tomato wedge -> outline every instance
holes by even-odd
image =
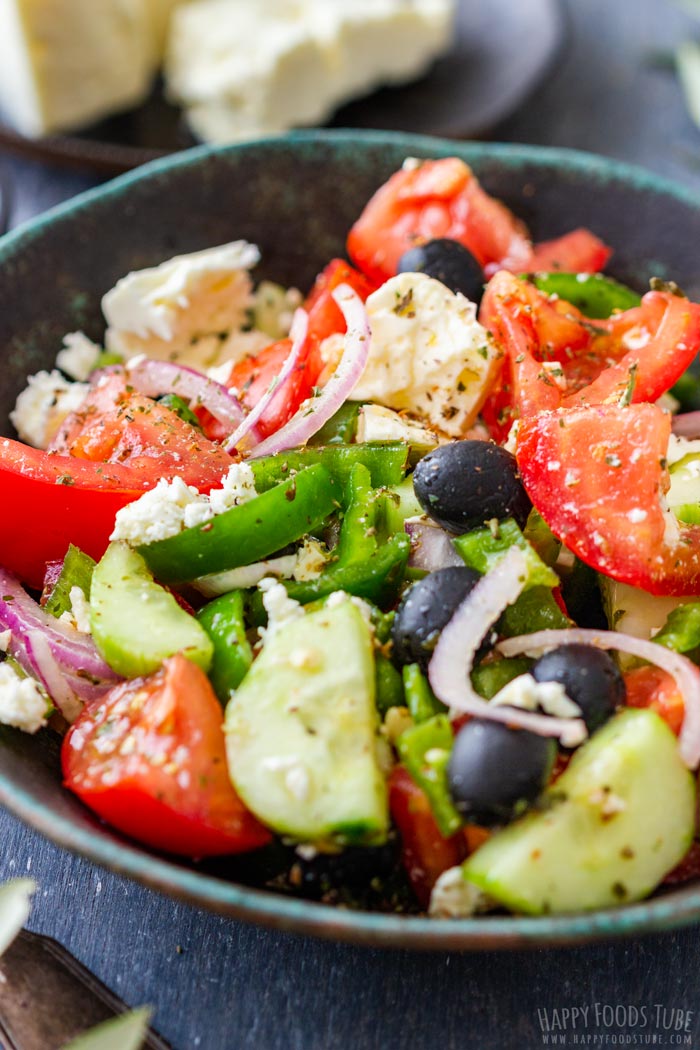
[[[128,465],[151,480],[148,487],[154,486],[160,477],[180,476],[188,483],[207,490],[217,484],[232,462],[231,457],[219,446],[208,440],[196,429],[164,405],[131,390],[121,376],[113,375],[94,385],[80,409],[67,417],[48,450],[95,462]]]
[[[153,676],[122,683],[83,711],[66,736],[61,750],[65,785],[106,822],[151,847],[191,858],[249,851],[267,843],[272,835],[250,814],[234,791],[227,771],[221,707],[204,672],[182,655],[175,655]]]
[[[532,285],[502,270],[489,283],[482,302],[480,320],[492,333],[505,353],[502,371],[481,413],[495,441],[504,441],[515,419],[563,406],[602,403],[615,400],[654,401],[670,388],[700,351],[700,305],[666,292],[649,292],[638,307],[616,314],[608,320],[589,321],[571,304],[549,298]]]
[[[684,701],[674,677],[660,667],[644,666],[625,672],[626,702],[627,706],[638,708],[652,708],[664,719],[675,734],[679,735],[684,720]]]
[[[515,448],[522,479],[533,503],[554,533],[585,563],[616,580],[634,585],[654,594],[695,595],[700,589],[700,526],[680,525],[662,505],[662,496],[669,484],[665,460],[671,429],[671,417],[654,404],[642,403],[623,407],[616,405],[581,406],[544,412],[521,420]]]
[[[374,282],[381,283],[395,274],[400,256],[417,243],[437,238],[454,238],[468,249],[488,274],[499,268],[522,272],[566,267],[570,271],[596,271],[603,266],[611,251],[588,230],[577,230],[561,239],[533,248],[527,229],[505,205],[485,192],[469,167],[460,159],[452,157],[439,160],[429,160],[396,172],[373,196],[350,232],[347,243],[348,253],[357,266]]]
[[[468,853],[465,837],[460,832],[447,840],[441,835],[434,818],[426,795],[414,782],[404,767],[398,766],[392,771],[389,781],[389,804],[392,817],[400,832],[402,843],[402,861],[412,887],[421,905],[427,908],[433,886],[442,872],[460,863]]]

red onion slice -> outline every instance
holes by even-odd
[[[293,374],[306,341],[308,330],[308,316],[305,310],[299,308],[295,313],[290,333],[292,341],[292,347],[278,375],[273,381],[267,391],[224,443],[224,450],[230,453],[234,452],[243,439],[254,433],[254,427],[272,402],[284,388]]]
[[[480,697],[472,687],[470,676],[476,653],[483,639],[506,607],[513,603],[523,591],[529,573],[525,554],[518,547],[511,547],[495,567],[480,580],[459,607],[441,634],[429,665],[429,679],[436,696],[453,711],[522,728],[543,736],[556,736],[566,746],[577,746],[586,736],[585,723],[580,719],[563,719],[493,704]]]
[[[232,430],[240,425],[245,416],[244,409],[234,395],[224,386],[194,369],[170,362],[147,358],[140,360],[136,358],[133,365],[127,364],[126,369],[129,382],[137,391],[148,397],[155,398],[168,393],[172,393],[182,397],[196,407],[205,408],[220,422]]]
[[[442,568],[454,566],[463,566],[464,562],[455,549],[452,543],[452,537],[444,530],[438,526],[422,521],[407,521],[404,527],[411,540],[411,553],[408,564],[412,567],[421,569],[431,572]]]
[[[45,634],[38,630],[30,630],[25,637],[25,647],[28,658],[36,675],[55,705],[69,723],[73,723],[81,712],[83,704],[72,689],[52,653],[50,644]]]
[[[256,458],[281,452],[304,445],[334,414],[349,397],[365,369],[369,355],[371,334],[366,310],[363,302],[349,285],[341,284],[332,294],[344,317],[347,325],[344,350],[340,363],[318,396],[308,400],[286,424],[255,447],[250,456]]]
[[[684,718],[679,740],[680,754],[688,768],[695,769],[700,763],[700,670],[687,658],[652,641],[636,638],[619,632],[590,630],[578,628],[563,630],[547,630],[519,636],[504,640],[497,646],[504,656],[513,656],[524,653],[536,654],[565,644],[584,644],[607,650],[616,650],[645,660],[661,668],[674,677],[684,701]]]
[[[676,415],[672,419],[672,431],[676,436],[691,439],[700,438],[700,410]]]

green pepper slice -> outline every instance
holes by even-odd
[[[401,761],[416,784],[425,792],[438,827],[443,836],[450,837],[462,827],[463,822],[451,799],[448,786],[447,768],[453,743],[453,733],[447,715],[438,715],[421,724],[408,729],[399,737],[396,745]]]
[[[225,511],[203,525],[189,528],[174,536],[140,547],[139,551],[158,580],[166,583],[185,582],[201,576],[225,571],[262,560],[320,526],[339,505],[339,486],[322,465],[317,464],[301,470],[292,477],[248,502]]]
[[[537,273],[530,278],[538,289],[548,295],[555,295],[577,307],[587,317],[593,319],[606,319],[616,310],[624,311],[639,306],[642,298],[630,288],[610,278],[597,273],[593,274],[557,273]]]
[[[240,684],[252,665],[253,653],[247,638],[244,616],[245,597],[242,591],[237,590],[221,596],[205,605],[197,614],[197,619],[210,638],[213,644],[213,658],[209,673],[210,680],[219,700],[224,704],[228,702],[232,693]]]
[[[247,461],[254,474],[256,488],[260,493],[288,479],[292,473],[320,463],[340,484],[344,491],[355,464],[361,463],[369,470],[373,488],[396,485],[402,481],[408,464],[409,448],[404,442],[378,442],[350,445],[328,445],[324,447],[308,447]]]
[[[65,612],[71,610],[72,606],[70,592],[73,587],[77,587],[81,589],[86,597],[89,598],[93,571],[96,563],[90,556],[71,543],[64,558],[60,573],[44,607],[46,612],[58,618]]]

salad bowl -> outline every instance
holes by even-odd
[[[700,295],[700,201],[689,192],[639,169],[575,152],[520,146],[460,143],[401,134],[339,131],[307,132],[220,149],[198,149],[154,163],[87,194],[31,222],[0,241],[0,345],[5,353],[0,408],[5,422],[27,375],[52,365],[64,333],[80,328],[97,341],[103,336],[100,298],[125,272],[155,265],[166,258],[241,238],[259,245],[262,257],[259,276],[305,289],[328,259],[343,253],[345,235],[370,195],[408,157],[458,156],[471,165],[489,193],[504,200],[541,241],[579,226],[589,227],[615,249],[609,272],[624,283],[643,291],[651,276],[676,281],[692,299]],[[228,916],[290,931],[367,944],[448,950],[538,947],[667,929],[700,920],[700,882],[667,891],[643,903],[594,912],[541,917],[491,916],[449,920],[345,910],[254,888],[255,875],[245,859],[191,866],[150,852],[106,828],[60,785],[59,738],[48,729],[32,738],[5,727],[0,732],[0,804],[58,844],[102,866],[171,895]],[[42,507],[36,506],[36,528],[41,529]]]

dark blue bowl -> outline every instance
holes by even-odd
[[[458,155],[471,164],[488,189],[528,222],[537,240],[553,237],[584,224],[616,248],[610,272],[643,291],[651,275],[674,278],[692,297],[700,294],[700,200],[687,191],[639,169],[580,153],[522,146],[458,143],[400,134],[356,132],[309,132],[216,150],[199,149],[154,163],[60,207],[0,240],[0,343],[5,357],[0,409],[6,419],[27,374],[52,365],[64,334],[79,327],[98,340],[102,335],[100,297],[127,271],[158,263],[167,257],[243,237],[258,244],[263,252],[262,276],[305,288],[329,258],[343,252],[345,234],[372,192],[410,155],[421,157]],[[450,921],[342,910],[253,888],[153,854],[105,828],[61,786],[57,737],[47,730],[34,739],[7,728],[0,731],[0,803],[53,841],[120,874],[220,913],[279,928],[361,943],[450,950],[553,945],[667,929],[700,920],[700,885],[694,883],[639,904],[591,913],[538,918],[490,917]]]

